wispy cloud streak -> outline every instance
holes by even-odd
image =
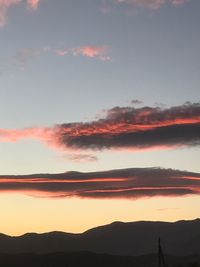
[[[187,0],[171,0],[171,3],[175,6],[177,6],[185,4]]]
[[[169,3],[170,3],[175,6],[181,5],[185,3],[187,1],[185,0],[113,0],[114,3],[121,4],[125,4],[130,5],[134,7],[141,7],[146,8],[152,10],[156,10],[162,7],[164,4]]]
[[[111,60],[109,59],[111,58],[107,55],[108,47],[104,46],[99,46],[101,47],[95,46],[82,46],[73,49],[73,54],[76,55],[81,55],[92,58],[97,58],[103,61]]]
[[[3,27],[6,23],[7,17],[7,13],[8,9],[14,5],[16,5],[20,3],[22,1],[20,0],[0,0],[0,27]]]
[[[40,0],[27,0],[27,4],[31,9],[36,10],[38,7]]]
[[[138,7],[143,7],[151,9],[157,9],[161,7],[165,2],[165,0],[112,0],[116,3],[120,4],[124,3]]]
[[[0,176],[0,192],[19,192],[35,196],[46,197],[70,197],[103,198],[130,198],[132,199],[142,197],[165,196],[180,196],[192,194],[200,194],[200,173],[195,173],[170,169],[150,168],[134,168],[132,169],[123,169],[99,172],[79,173],[81,172],[70,172],[58,174],[38,174],[18,176]]]
[[[196,146],[200,145],[200,103],[188,103],[183,105],[164,109],[160,107],[143,107],[139,108],[131,107],[115,107],[107,111],[106,116],[95,121],[84,123],[72,123],[60,124],[53,127],[45,128],[28,128],[20,130],[12,130],[0,129],[0,142],[12,142],[24,138],[32,138],[39,139],[60,148],[68,150],[89,150],[118,149],[133,150],[158,148],[162,149],[171,148],[175,148],[187,146]]]
[[[14,57],[12,61],[15,65],[19,66],[20,69],[23,70],[25,69],[27,64],[30,60],[35,58],[39,56],[41,54],[41,50],[39,49],[24,49],[20,51],[14,56]]]
[[[11,8],[11,7],[19,4],[24,2],[26,1],[20,0],[0,0],[0,27],[1,27],[5,26],[7,19],[7,13],[9,8]],[[41,0],[27,0],[26,3],[31,9],[36,10],[40,1]]]
[[[7,64],[6,65],[3,69],[5,69],[9,67],[19,67],[19,69],[24,70],[25,70],[28,63],[34,59],[41,57],[48,54],[60,57],[73,56],[77,56],[86,57],[92,59],[96,59],[102,61],[110,61],[111,59],[108,53],[110,49],[109,48],[108,46],[97,46],[85,45],[87,46],[72,47],[62,48],[58,47],[54,48],[50,46],[37,48],[26,48],[22,49],[15,54],[11,59],[12,60],[7,60]]]
[[[98,159],[95,155],[87,154],[70,154],[66,156],[68,157],[67,158],[72,161],[79,163],[84,162],[94,162],[98,160]]]

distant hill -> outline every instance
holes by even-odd
[[[81,234],[72,234],[60,232],[53,232],[42,234],[36,234],[32,233],[17,237],[12,237],[0,234],[0,253],[40,253],[67,252],[88,251],[96,253],[103,253],[115,255],[127,255],[134,256],[152,254],[157,253],[157,240],[160,235],[164,252],[169,255],[184,256],[195,254],[200,254],[200,219],[190,221],[179,221],[174,223],[162,222],[131,222],[129,223],[115,222],[111,224],[91,229]]]

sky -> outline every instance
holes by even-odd
[[[45,232],[57,230],[68,232],[82,232],[93,227],[117,221],[155,220],[170,221],[196,218],[200,216],[200,166],[199,162],[200,150],[200,97],[199,93],[200,75],[200,48],[199,16],[200,0],[31,0],[0,0],[0,168],[0,232],[11,235],[18,235],[28,232]]]

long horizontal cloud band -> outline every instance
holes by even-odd
[[[190,145],[200,145],[200,124],[190,124],[188,125],[181,125],[167,126],[156,128],[152,130],[143,131],[137,132],[126,133],[114,134],[110,133],[105,135],[106,134],[99,134],[76,136],[71,137],[63,135],[60,141],[70,147],[87,149],[88,148],[92,149],[113,148],[121,148],[125,147],[132,148],[143,148],[157,146],[164,147]]]
[[[66,149],[81,150],[121,149],[133,149],[154,148],[154,147],[163,149],[172,147],[189,146],[195,146],[200,145],[200,103],[186,103],[186,104],[166,109],[164,109],[157,107],[143,107],[139,108],[129,107],[116,107],[108,110],[105,117],[88,123],[68,123],[57,125],[51,128],[28,128],[21,130],[12,130],[0,129],[0,141],[5,142],[17,141],[23,138],[32,138],[39,139],[55,147],[61,147]]]
[[[170,169],[150,168],[134,168],[130,169],[123,169],[100,172],[81,173],[77,172],[68,172],[60,174],[41,174],[18,176],[0,176],[0,192],[21,192],[35,196],[58,197],[77,197],[100,198],[132,198],[156,196],[178,196],[190,194],[200,194],[200,174],[191,172]]]

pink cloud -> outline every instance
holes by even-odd
[[[106,46],[99,46],[101,47],[93,46],[80,46],[82,47],[74,48],[73,50],[73,54],[76,55],[81,55],[92,58],[97,58],[103,61],[110,60],[109,56],[107,54],[108,47]]]
[[[22,1],[20,0],[0,0],[0,27],[2,27],[6,24],[7,16],[7,12],[10,7],[18,4]]]
[[[33,48],[35,47],[25,48],[20,50],[14,55],[9,59],[7,61],[5,65],[4,63],[4,69],[10,68],[17,67],[21,70],[24,71],[29,63],[34,60],[45,55],[51,55],[61,57],[66,57],[67,55],[78,56],[83,56],[92,58],[96,58],[102,61],[107,61],[111,59],[107,53],[107,47],[105,46],[93,47],[89,46],[75,47],[58,47],[45,46],[43,47],[39,47]]]
[[[175,148],[189,146],[200,146],[200,103],[188,103],[178,106],[162,109],[158,107],[143,107],[139,108],[129,107],[115,107],[107,111],[106,117],[89,122],[83,122],[67,123],[54,126],[50,128],[27,128],[19,130],[12,130],[0,129],[0,142],[15,142],[21,139],[27,138],[36,139],[46,143],[50,146],[57,149],[62,149],[66,151],[77,151],[76,155],[71,156],[71,160],[79,161],[88,160],[96,160],[90,155],[77,154],[81,151],[96,151],[104,149],[113,149],[117,150],[121,149],[133,151],[141,149],[162,149]]]
[[[78,172],[74,171],[55,174],[43,174],[21,175],[0,175],[0,193],[8,193],[17,192],[38,197],[68,197],[91,198],[125,198],[134,199],[147,197],[164,196],[172,196],[199,195],[200,191],[200,174],[198,173],[170,169],[152,168],[130,168],[128,169],[118,169],[105,171],[91,172]]]
[[[40,140],[44,142],[50,144],[48,145],[54,146],[54,143],[57,147],[56,141],[55,130],[55,128],[38,128],[40,127],[36,128],[32,127],[33,128],[25,128],[20,130],[14,129],[0,129],[0,142],[16,142],[23,139],[27,139],[25,138]]]
[[[15,5],[19,4],[23,2],[23,0],[0,0],[0,27],[1,27],[5,26],[7,19],[7,15],[8,9]],[[26,0],[27,4],[31,9],[36,10],[40,1],[41,0]]]
[[[36,10],[38,7],[40,0],[27,0],[27,4],[31,9]]]
[[[55,49],[55,54],[59,56],[64,56],[68,54],[68,50],[66,49],[57,49],[56,51]]]

